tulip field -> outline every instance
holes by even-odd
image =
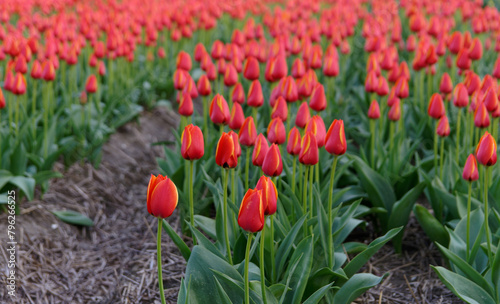
[[[0,262],[0,303],[287,303],[445,303],[500,304],[500,170],[497,161],[500,120],[500,1],[341,0],[156,1],[6,0],[0,2]]]

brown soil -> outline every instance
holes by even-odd
[[[155,157],[163,156],[162,147],[150,145],[158,141],[172,140],[171,127],[178,125],[178,117],[174,113],[163,108],[158,108],[152,112],[146,112],[141,115],[139,124],[132,122],[119,129],[104,146],[102,162],[99,168],[95,169],[87,163],[74,165],[66,170],[59,164],[55,169],[64,173],[64,178],[54,180],[44,198],[21,203],[20,214],[16,217],[17,241],[17,303],[159,303],[159,298],[156,268],[156,230],[157,220],[147,213],[145,199],[150,173],[158,173]],[[439,254],[416,223],[412,220],[406,233],[405,250],[402,256],[396,255],[390,245],[386,245],[370,262],[365,269],[379,275],[390,271],[388,278],[379,286],[369,291],[356,302],[361,303],[377,303],[382,293],[382,303],[461,303],[439,281],[429,265],[442,264]],[[185,267],[185,262],[170,238],[164,234],[162,245],[163,272],[165,292],[169,303],[175,303],[181,278]],[[74,210],[93,218],[95,225],[90,228],[80,228],[60,222],[50,211]],[[3,285],[0,289],[0,303],[9,303],[13,300],[7,294],[7,289]],[[7,217],[4,212],[0,217],[0,231],[6,232]],[[0,265],[0,280],[5,282],[6,267],[3,258]],[[176,211],[169,221],[176,229],[180,225]],[[6,247],[1,245],[0,252],[3,257],[7,257]],[[6,233],[0,239],[6,240]]]

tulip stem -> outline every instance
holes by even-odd
[[[303,209],[305,215],[308,212],[307,207],[307,191],[308,173],[309,171],[307,167],[305,169],[305,175],[303,179],[303,193],[302,191],[303,198]],[[304,226],[303,224],[304,230],[304,237],[308,236],[307,235],[307,222]]]
[[[204,96],[202,97],[203,113],[204,131],[206,137],[208,142],[208,105],[206,101],[206,96]]]
[[[274,243],[274,215],[273,213],[270,217],[270,246],[271,257],[272,275],[272,282],[274,283],[276,280],[276,275],[277,275],[276,271],[275,262]]]
[[[292,176],[292,180],[291,189],[293,194],[295,195],[295,191],[296,187],[295,183],[296,177],[296,156],[293,156]],[[292,203],[292,219],[296,218],[295,217],[294,207]]]
[[[470,248],[470,223],[471,203],[471,198],[472,186],[472,182],[469,182],[468,185],[468,192],[467,211],[467,220],[466,243],[466,261],[469,262],[469,258],[470,252],[469,254]]]
[[[338,156],[336,155],[335,155],[332,163],[331,170],[330,183],[328,201],[328,227],[329,231],[328,246],[328,257],[329,261],[328,265],[331,270],[334,266],[333,261],[333,253],[334,255],[333,246],[333,233],[332,229],[333,223],[332,213],[333,195],[333,190],[335,174],[337,164],[338,160]]]
[[[490,167],[486,166],[484,172],[484,183],[483,181],[484,187],[484,197],[485,205],[484,203],[485,213],[485,217],[484,221],[486,237],[487,241],[488,253],[489,262],[491,268],[493,265],[493,259],[492,255],[491,242],[489,230],[488,219],[489,214],[488,205],[488,180],[489,168]]]
[[[246,249],[245,256],[244,272],[245,286],[245,302],[246,304],[250,304],[249,291],[249,277],[248,273],[249,263],[249,256],[253,234],[251,232],[248,236]]]
[[[223,176],[224,174],[224,179],[223,184],[224,182],[223,195],[223,207],[224,233],[225,237],[226,249],[228,256],[229,262],[231,265],[233,264],[230,246],[229,243],[228,229],[227,220],[228,215],[227,212],[227,187],[229,175],[228,169],[224,169]]]
[[[159,285],[161,300],[162,304],[166,303],[164,292],[162,276],[162,271],[161,250],[161,237],[162,223],[163,219],[159,218],[158,219],[157,242],[157,257],[158,277]]]
[[[458,165],[459,161],[459,157],[460,139],[461,119],[461,112],[462,112],[461,108],[458,108],[457,121],[456,146],[456,152],[455,161]]]
[[[36,104],[37,86],[37,82],[38,82],[35,78],[33,82],[32,102],[31,107],[32,105],[32,111],[31,111],[33,127],[33,137],[36,141]]]
[[[249,185],[249,169],[250,153],[250,149],[247,145],[246,150],[246,154],[245,171],[245,189],[248,189]]]
[[[394,138],[395,126],[395,122],[391,121],[390,123],[389,140],[389,153],[392,153],[390,154],[395,155],[394,151],[393,153]],[[390,162],[389,163],[390,167],[390,171],[392,171],[393,167],[393,158],[390,158]]]
[[[194,161],[192,160],[188,162],[190,163],[189,170],[189,198],[190,218],[190,223],[193,228],[194,228],[194,214],[193,195],[193,186],[194,188],[193,181],[193,171]],[[193,244],[196,245],[197,243],[195,235],[193,233]]]
[[[314,174],[313,176],[314,170],[314,166],[310,166],[309,188],[309,205],[310,209],[309,216],[309,220],[311,220],[313,216],[313,184]],[[312,233],[312,227],[311,225],[310,229],[311,235]]]
[[[265,291],[265,270],[264,257],[265,237],[265,228],[266,224],[264,220],[264,224],[263,227],[261,231],[260,244],[260,266],[261,286],[263,303],[267,304],[267,299]]]
[[[252,114],[253,120],[254,120],[256,124],[258,124],[257,117],[258,112],[258,108],[256,107],[252,107]]]
[[[435,176],[438,176],[438,158],[437,160],[438,154],[438,135],[435,129],[434,134],[434,170]]]
[[[8,110],[9,126],[9,133],[12,134],[13,132],[13,113],[12,108],[13,110],[12,106],[9,105],[7,106]],[[7,103],[8,105],[8,102]]]
[[[443,137],[441,138],[440,151],[439,167],[440,171],[440,178],[442,181],[443,177],[443,165],[444,151],[444,147],[445,137]]]
[[[370,120],[370,130],[371,136],[370,155],[370,159],[372,167],[373,170],[375,167],[374,151],[375,149],[375,120],[371,119]]]
[[[19,99],[19,95],[16,95],[15,102],[15,134],[17,139],[19,136],[19,111],[20,113],[19,107],[19,103],[20,103]]]

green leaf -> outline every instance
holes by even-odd
[[[285,238],[280,245],[276,254],[276,258],[275,262],[277,266],[277,274],[279,278],[282,271],[288,256],[291,250],[298,232],[302,229],[303,224],[307,216],[306,214],[299,219],[293,227],[288,233]]]
[[[430,239],[434,242],[447,246],[449,243],[450,238],[448,233],[444,226],[422,205],[416,204],[413,209],[413,211],[418,221],[425,232]]]
[[[371,257],[386,243],[390,240],[402,230],[402,226],[398,228],[390,229],[384,236],[378,238],[371,242],[367,249],[366,249],[360,253],[355,257],[344,267],[344,271],[348,277],[352,277],[358,270],[362,268]]]
[[[219,281],[215,276],[214,278],[216,282],[217,288],[217,289],[219,293],[219,300],[221,300],[221,302],[219,303],[226,304],[232,304],[232,303],[229,297],[222,286]]]
[[[27,157],[26,150],[23,144],[19,143],[15,149],[11,156],[11,162],[10,171],[11,169],[13,175],[19,175],[19,176],[24,174],[26,170],[27,161]]]
[[[491,269],[491,274],[493,285],[497,287],[497,289],[500,289],[500,249],[497,248],[497,250],[495,254],[493,263]]]
[[[488,293],[474,282],[460,275],[439,266],[437,267],[431,266],[438,275],[441,281],[456,295],[464,301],[470,304],[495,304],[495,302]]]
[[[333,283],[334,282],[331,283],[324,286],[319,289],[314,293],[305,301],[304,300],[303,304],[315,304],[319,303],[319,302],[329,290],[331,287]]]
[[[215,220],[201,215],[195,215],[194,217],[195,225],[199,227],[211,238],[215,240],[216,238]]]
[[[61,178],[64,176],[59,172],[52,171],[48,170],[44,170],[46,171],[37,172],[37,173],[33,175],[34,181],[35,179],[36,184],[42,184],[42,183],[54,178]]]
[[[86,216],[79,213],[75,211],[68,210],[66,211],[53,211],[52,213],[61,220],[66,223],[75,225],[86,226],[93,226],[94,224],[92,220]]]
[[[9,182],[14,185],[18,187],[19,189],[23,191],[29,201],[33,200],[34,195],[35,181],[33,178],[21,176],[16,176],[11,178]]]
[[[349,304],[353,302],[358,296],[362,294],[367,290],[380,283],[384,277],[378,277],[372,274],[366,273],[358,273],[353,276],[338,290],[333,299],[333,303],[338,304]]]
[[[284,303],[300,303],[306,286],[305,282],[306,282],[310,272],[313,260],[313,239],[311,235],[301,241],[298,245],[291,258],[289,266],[292,270],[288,273],[290,278],[289,285],[292,290],[286,293],[286,295],[284,299]]]
[[[2,189],[11,179],[13,177],[11,172],[2,169],[1,171],[0,169],[0,189]]]
[[[189,248],[185,243],[174,230],[164,218],[162,222],[163,229],[165,230],[179,250],[186,261],[189,259],[191,252]]]

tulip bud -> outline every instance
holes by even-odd
[[[389,86],[387,80],[382,76],[381,75],[378,79],[378,82],[376,92],[378,96],[386,96],[389,92]]]
[[[312,109],[318,112],[323,111],[326,107],[326,97],[323,85],[319,83],[317,83],[313,90],[310,101],[309,106]]]
[[[97,92],[98,87],[97,80],[96,76],[92,74],[87,79],[85,89],[87,93],[93,93]]]
[[[435,119],[438,119],[445,115],[445,109],[443,101],[441,95],[437,93],[434,93],[431,97],[428,108],[428,115]]]
[[[264,208],[262,200],[262,190],[248,189],[241,203],[238,215],[238,223],[241,228],[247,232],[254,233],[262,230],[265,224],[264,219]]]
[[[283,82],[281,86],[279,87],[281,90],[281,97],[282,95],[289,104],[298,100],[298,92],[296,83],[293,77],[289,76],[282,78]]]
[[[183,158],[187,160],[191,160],[200,159],[204,154],[204,142],[203,135],[199,127],[191,124],[186,126],[182,134],[181,154]]]
[[[436,129],[436,133],[441,137],[447,137],[450,133],[450,128],[448,119],[446,115],[445,115],[441,117],[439,121]]]
[[[238,81],[238,73],[234,65],[230,63],[226,65],[226,67],[224,75],[224,85],[228,87],[231,87],[235,85]]]
[[[494,112],[497,108],[499,105],[499,101],[497,95],[497,94],[493,88],[489,88],[491,89],[488,89],[483,99],[483,102],[489,112]]]
[[[207,52],[204,45],[201,43],[197,43],[197,44],[195,47],[194,53],[194,57],[195,61],[199,62],[203,59],[203,55],[207,53]]]
[[[209,80],[206,74],[204,74],[198,79],[197,88],[199,94],[203,96],[207,96],[211,94],[211,85]]]
[[[395,85],[396,89],[395,90],[396,96],[401,99],[407,98],[409,95],[409,91],[408,80],[404,77],[399,77]]]
[[[306,165],[314,165],[318,163],[319,159],[319,154],[318,147],[315,135],[311,132],[306,132],[302,140],[301,145],[301,149],[299,155],[299,163]]]
[[[281,175],[283,169],[283,165],[280,150],[278,145],[274,143],[273,143],[267,152],[264,158],[263,164],[262,165],[262,169],[265,174],[269,176],[277,176]]]
[[[389,120],[394,121],[398,121],[401,117],[400,100],[398,99],[397,98],[394,102],[393,106],[390,109],[388,113],[388,116]]]
[[[150,214],[154,216],[162,219],[171,216],[177,205],[178,201],[178,194],[177,189],[175,185],[168,177],[160,175],[157,176],[151,175],[147,191],[147,209]]]
[[[192,64],[190,55],[184,51],[180,51],[177,56],[176,67],[177,69],[181,69],[186,71],[190,71],[192,67]]]
[[[448,43],[448,48],[452,54],[453,54],[457,55],[462,48],[463,44],[462,36],[460,32],[456,31],[450,37]]]
[[[54,65],[51,60],[48,60],[44,61],[42,72],[42,78],[46,81],[53,81],[55,78],[55,70]]]
[[[326,128],[322,119],[319,115],[315,115],[310,119],[305,128],[305,132],[311,132],[315,135],[317,144],[319,149],[325,145]]]
[[[17,72],[14,79],[14,83],[12,89],[12,93],[14,93],[16,95],[22,95],[26,93],[26,80],[23,74],[19,72]]]
[[[288,111],[287,104],[285,100],[282,96],[279,96],[274,105],[272,109],[271,115],[271,119],[279,118],[283,121],[287,121]]]
[[[216,40],[212,45],[211,53],[211,57],[216,60],[217,60],[223,57],[224,53],[224,45],[220,40]]]
[[[296,58],[293,63],[292,65],[292,69],[291,74],[293,78],[297,79],[303,77],[303,76],[306,72],[306,68],[304,63],[300,58]]]
[[[443,73],[440,83],[440,92],[445,95],[451,93],[453,89],[453,86],[451,78],[447,72]]]
[[[233,140],[236,157],[238,158],[241,156],[242,150],[241,152],[241,147],[239,142],[239,138],[237,133],[231,130],[227,133],[232,137]]]
[[[259,80],[254,80],[251,84],[248,92],[247,101],[247,105],[251,107],[259,107],[263,105],[264,99],[262,91],[262,88]]]
[[[246,59],[245,64],[243,69],[244,71],[244,77],[249,80],[252,81],[257,80],[259,77],[260,71],[259,67],[259,63],[257,59],[251,56]]]
[[[476,159],[472,153],[468,157],[464,166],[462,177],[469,182],[471,182],[475,181],[479,179],[479,174],[477,166],[477,162]]]
[[[462,70],[467,70],[470,68],[471,64],[471,60],[469,56],[469,52],[467,48],[462,48],[458,54],[457,57],[456,62],[456,66]]]
[[[181,69],[177,69],[174,73],[173,78],[174,88],[177,90],[183,90],[184,88],[187,84],[188,80],[187,73],[185,70]]]
[[[22,54],[18,56],[15,62],[15,66],[14,68],[15,72],[21,73],[24,74],[26,73],[28,68],[27,65],[26,59]]]
[[[377,82],[378,80],[377,75],[375,71],[370,71],[367,75],[365,82],[365,91],[369,93],[371,93],[376,92],[378,83]]]
[[[212,100],[209,110],[210,119],[211,119],[213,123],[219,125],[224,124],[224,125],[229,123],[230,117],[229,109],[226,101],[222,95],[218,94],[216,94]]]
[[[166,52],[164,48],[162,47],[159,48],[157,53],[159,58],[162,59],[164,59],[166,56]]]
[[[252,164],[256,166],[261,167],[263,163],[266,154],[269,149],[268,143],[265,137],[261,134],[259,134],[256,139],[252,156]]]
[[[332,123],[326,135],[326,139],[325,148],[330,154],[337,155],[342,155],[346,152],[347,146],[345,135],[344,126],[343,120],[337,120],[335,119]]]
[[[224,132],[220,138],[217,145],[216,152],[216,164],[224,168],[236,168],[238,160],[236,152],[235,144],[232,136]]]
[[[187,91],[180,92],[181,96],[178,111],[181,116],[185,116],[187,117],[192,115],[193,113],[193,104],[192,99],[190,95]]]
[[[275,143],[279,145],[280,144],[284,143],[286,139],[286,132],[285,127],[282,120],[278,117],[271,120],[270,124],[268,125],[267,132],[267,137],[270,143]]]
[[[262,190],[262,198],[264,209],[264,215],[271,215],[275,213],[277,209],[277,204],[278,192],[274,183],[269,177],[265,176],[261,176],[255,188],[257,190]]]
[[[469,100],[469,96],[466,88],[462,83],[458,83],[453,91],[452,97],[452,101],[455,106],[460,108],[465,107],[468,105]]]
[[[293,127],[288,134],[287,144],[287,148],[286,148],[288,153],[295,156],[299,154],[300,153],[301,145],[301,136],[299,130],[295,127]]]
[[[311,117],[308,104],[305,102],[303,102],[299,108],[297,112],[297,114],[295,122],[296,126],[300,128],[304,128],[307,124]]]
[[[378,102],[375,100],[374,99],[371,103],[371,104],[368,111],[368,117],[371,119],[379,119],[380,117],[380,110]]]
[[[468,51],[469,53],[469,58],[472,60],[480,60],[483,54],[483,50],[481,41],[477,37],[472,40],[470,47]]]
[[[38,79],[42,78],[42,68],[40,62],[37,60],[36,59],[33,63],[31,73],[31,77],[34,79]]]
[[[240,129],[245,119],[244,115],[243,110],[240,104],[236,103],[233,103],[233,106],[231,110],[229,125],[229,128],[236,130]]]
[[[256,129],[254,124],[253,117],[250,116],[245,119],[239,131],[239,138],[240,144],[249,147],[249,146],[253,146],[257,137]]]
[[[339,66],[338,59],[333,56],[327,56],[324,61],[323,70],[323,74],[328,77],[336,77],[339,73]]]
[[[481,138],[476,148],[475,152],[477,159],[479,163],[485,166],[491,166],[495,164],[497,160],[497,145],[492,135],[486,132]]]
[[[485,128],[489,126],[490,125],[490,121],[489,114],[486,107],[484,103],[480,102],[475,110],[474,121],[475,126],[479,128]]]

